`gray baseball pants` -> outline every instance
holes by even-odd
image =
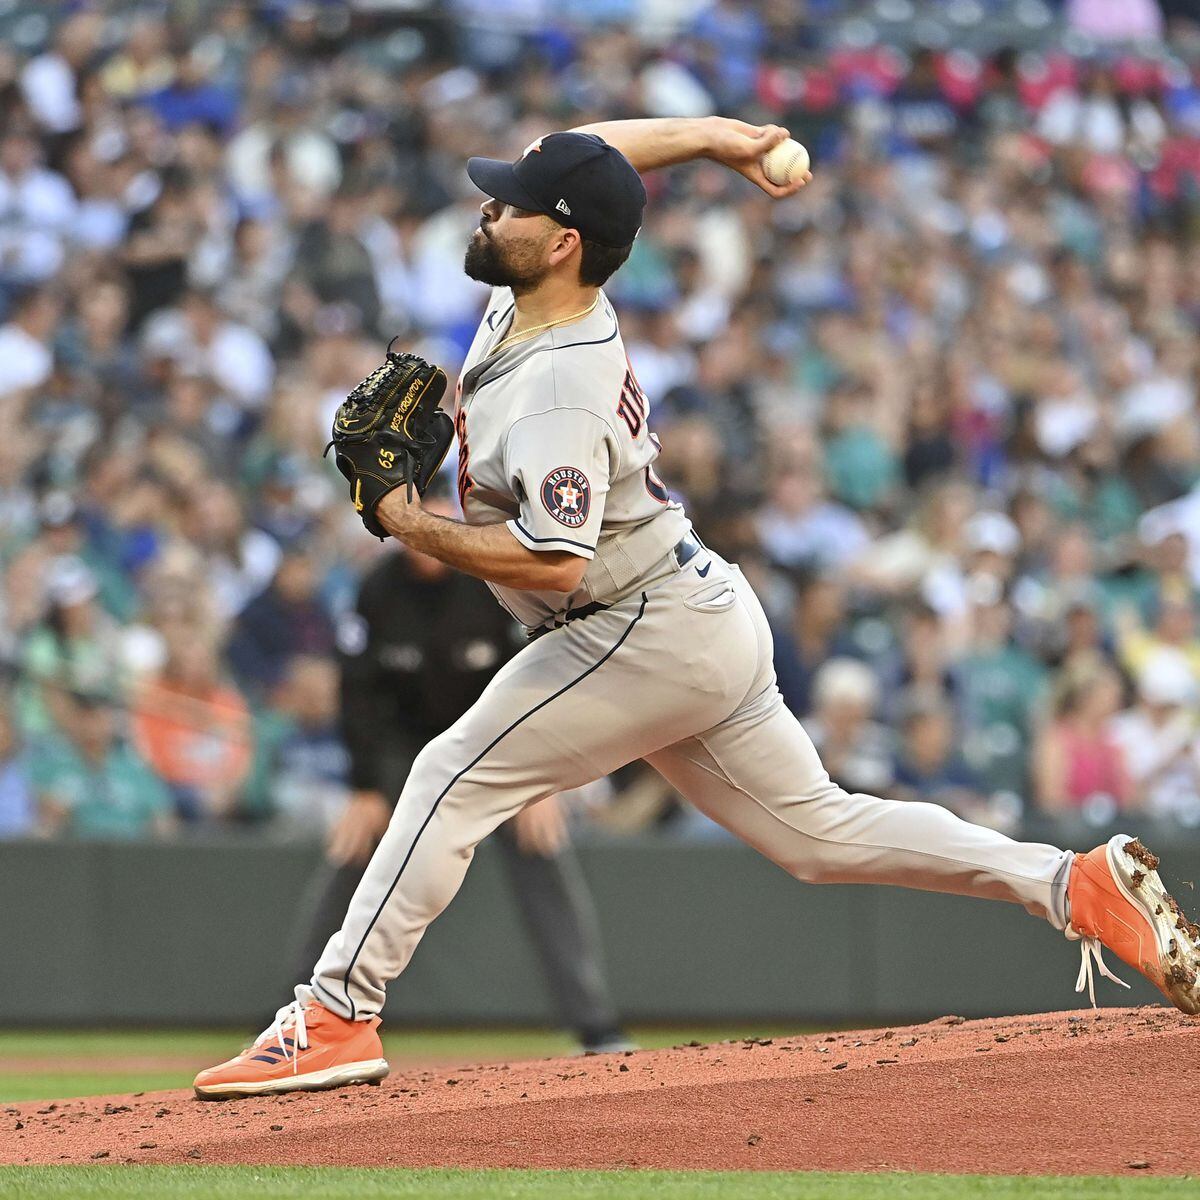
[[[355,892],[342,927],[327,943],[311,981],[295,989],[302,1003],[312,997],[346,1018],[366,1019],[381,1010],[387,984],[404,970],[427,927],[454,897],[480,840],[526,805],[608,774],[628,762],[644,757],[691,803],[800,880],[815,883],[877,883],[1011,901],[1063,929],[1071,853],[1047,845],[1023,843],[963,821],[942,807],[848,793],[831,781],[802,726],[784,706],[774,680],[771,634],[760,603],[738,569],[706,549],[678,569],[671,559],[613,607],[569,623],[535,640],[499,671],[474,707],[419,754],[388,829]]]
[[[594,903],[574,849],[569,845],[549,856],[524,852],[519,846],[511,823],[502,825],[494,834],[524,927],[545,973],[550,993],[562,1021],[585,1046],[614,1034],[621,1024],[610,995],[602,958],[598,921]],[[338,867],[323,866],[305,906],[308,912],[302,945],[295,964],[299,974],[306,973],[321,954],[331,934],[340,927],[364,874],[365,866],[351,865]]]

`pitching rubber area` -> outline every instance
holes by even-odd
[[[1193,1131],[1200,1096],[1200,1022],[1165,1008],[1091,1010],[970,1022],[951,1016],[923,1025],[777,1040],[747,1040],[628,1054],[393,1073],[379,1089],[358,1087],[202,1104],[183,1091],[10,1105],[0,1110],[0,1163],[132,1162],[315,1165],[610,1168],[629,1167],[1164,1175],[1200,1172],[1200,1140]]]

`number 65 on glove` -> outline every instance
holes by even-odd
[[[448,381],[442,369],[411,353],[393,353],[389,347],[385,362],[355,388],[337,409],[326,454],[333,447],[336,467],[350,484],[351,498],[367,530],[382,540],[389,536],[374,515],[379,501],[397,486],[406,485],[411,500],[413,485],[422,496],[444,459],[455,431],[451,417],[439,407]]]

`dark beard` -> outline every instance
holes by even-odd
[[[472,236],[468,243],[464,259],[464,272],[471,278],[490,286],[509,287],[518,295],[537,285],[544,275],[543,271],[523,270],[518,266],[504,261],[496,244],[481,232],[479,237]]]

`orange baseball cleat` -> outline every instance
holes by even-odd
[[[380,1080],[390,1072],[377,1031],[379,1017],[364,1021],[347,1021],[315,1001],[303,1006],[295,1001],[279,1010],[272,1025],[246,1050],[226,1062],[201,1072],[194,1081],[195,1096],[200,1099],[220,1099],[304,1090],[318,1090]]]
[[[1066,937],[1082,941],[1082,964],[1076,986],[1078,992],[1086,986],[1094,1007],[1093,960],[1101,975],[1128,987],[1109,971],[1101,956],[1101,943],[1152,981],[1176,1007],[1189,1014],[1200,1014],[1200,927],[1186,919],[1177,902],[1167,893],[1156,869],[1160,860],[1135,839],[1117,834],[1104,845],[1074,859],[1068,884],[1070,919]]]

